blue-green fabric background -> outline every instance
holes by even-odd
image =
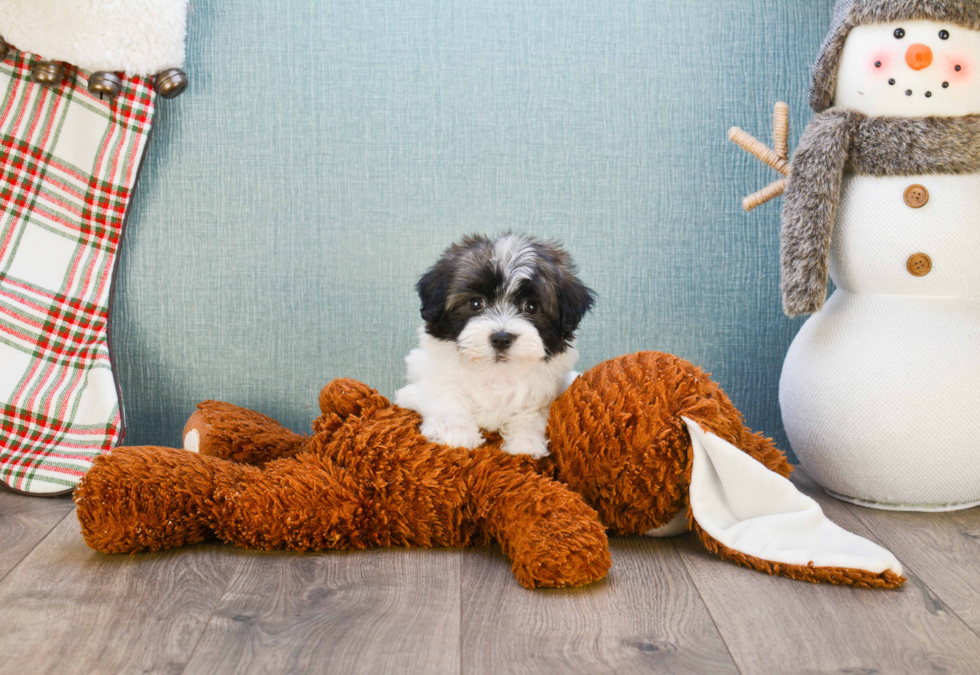
[[[829,24],[833,0],[193,0],[189,23],[187,72],[192,86],[181,98],[161,103],[123,247],[115,305],[113,342],[127,416],[127,444],[175,444],[196,401],[215,397],[260,410],[303,432],[315,414],[319,387],[338,375],[359,378],[389,395],[397,388],[420,321],[413,283],[443,248],[465,233],[516,230],[564,240],[600,300],[579,336],[583,368],[627,352],[656,348],[682,356],[712,372],[753,426],[785,443],[776,394],[782,358],[800,322],[787,320],[780,311],[778,259],[779,202],[745,215],[740,199],[777,176],[727,141],[726,130],[734,123],[770,142],[772,104],[781,98],[791,105],[795,139],[810,116],[806,103],[808,71]]]

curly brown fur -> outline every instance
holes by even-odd
[[[741,415],[717,384],[701,370],[676,356],[657,352],[644,352],[611,360],[581,376],[552,406],[549,430],[555,475],[587,500],[598,512],[601,519],[615,534],[638,535],[667,524],[684,505],[691,476],[691,441],[682,417],[688,417],[782,475],[788,476],[793,469],[772,441],[748,430],[743,424]]]
[[[724,560],[771,575],[776,575],[813,583],[827,583],[852,586],[869,589],[894,589],[904,584],[906,578],[890,570],[877,574],[863,570],[844,568],[815,567],[811,562],[808,566],[776,563],[750,556],[726,547],[706,533],[692,518],[690,525],[707,550]]]
[[[980,4],[975,0],[855,0],[849,3],[845,0],[835,7],[834,25],[823,47],[812,73],[810,103],[815,112],[821,112],[831,107],[835,96],[839,63],[846,39],[851,30],[859,25],[921,19],[952,23],[974,30],[980,30]]]
[[[245,471],[251,467],[175,449],[150,447],[133,448],[124,447],[97,458],[74,494],[78,518],[86,543],[94,549],[104,553],[129,553],[139,551],[155,551],[203,542],[214,537],[213,529],[205,513],[213,496],[215,467],[224,467],[230,472]]]
[[[374,391],[352,380],[338,380],[324,389],[320,401],[324,414],[302,451],[256,466],[221,458],[232,456],[251,463],[267,460],[271,449],[287,446],[296,437],[271,419],[230,405],[203,407],[211,416],[211,428],[223,432],[204,447],[218,456],[157,448],[123,448],[100,460],[75,493],[84,538],[91,547],[109,553],[155,550],[199,542],[213,536],[246,548],[299,551],[401,546],[442,547],[499,542],[512,560],[515,576],[526,587],[578,586],[604,578],[611,564],[605,531],[594,512],[579,495],[537,472],[533,461],[500,452],[499,440],[473,451],[435,445],[420,435],[418,414],[393,406]],[[248,429],[269,446],[232,439],[226,434],[230,428]],[[219,415],[235,423],[222,425]]]
[[[471,451],[432,444],[419,433],[419,415],[391,404],[371,388],[352,380],[338,380],[325,387],[320,398],[322,412],[303,450],[258,467],[212,456],[157,448],[123,448],[98,460],[75,494],[85,542],[104,553],[155,550],[202,541],[213,536],[248,548],[301,550],[348,549],[387,546],[467,546],[497,541],[511,559],[516,578],[528,588],[584,585],[605,577],[611,565],[605,527],[622,534],[640,534],[669,522],[685,504],[691,471],[691,443],[680,417],[685,416],[738,447],[777,473],[787,476],[792,469],[772,441],[748,430],[730,400],[699,368],[668,354],[645,352],[608,361],[583,375],[554,403],[549,421],[552,457],[540,463],[500,452],[500,436],[491,436],[486,445]],[[281,447],[294,436],[270,419],[229,406],[220,415],[256,424],[269,447]],[[239,456],[245,462],[267,457],[269,450],[225,437],[206,446],[217,455],[228,455],[228,445],[252,450]],[[777,565],[768,571],[805,578],[801,571]],[[809,579],[848,583],[843,575]],[[729,553],[706,542],[710,549],[723,556]]]

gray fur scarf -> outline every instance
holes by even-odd
[[[828,257],[844,173],[879,176],[980,173],[980,115],[955,118],[874,118],[843,109],[830,109],[818,115],[805,131],[793,159],[783,207],[781,240],[783,305],[787,316],[811,314],[821,309],[827,297]]]

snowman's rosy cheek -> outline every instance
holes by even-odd
[[[890,72],[893,60],[889,53],[882,51],[872,55],[868,62],[869,72],[872,76],[879,76]]]
[[[952,56],[947,58],[945,70],[945,76],[948,81],[956,83],[963,83],[972,80],[973,69],[974,71],[972,60],[965,58],[956,56]]]

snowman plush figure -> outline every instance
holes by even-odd
[[[980,0],[838,0],[832,28],[813,71],[811,103],[817,115],[805,132],[790,167],[783,212],[782,263],[784,309],[791,316],[812,314],[789,349],[780,384],[780,402],[788,437],[804,468],[833,496],[863,505],[896,510],[952,510],[980,505]],[[837,288],[826,304],[828,275]]]

